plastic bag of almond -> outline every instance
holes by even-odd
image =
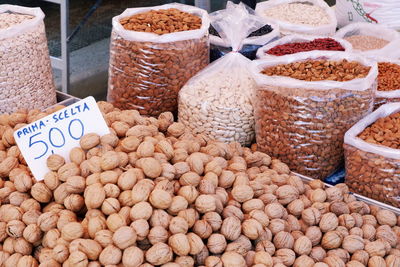
[[[378,109],[361,120],[346,132],[344,139],[345,158],[346,168],[346,184],[350,187],[352,191],[363,195],[392,205],[396,207],[400,207],[400,111],[400,102],[395,103],[391,103],[380,106]]]
[[[335,37],[343,39],[351,43],[354,53],[358,53],[368,57],[384,57],[394,59],[400,59],[400,51],[398,48],[400,45],[400,33],[383,25],[380,25],[363,22],[356,23],[350,24],[340,29],[335,35]]]
[[[343,138],[346,131],[364,116],[372,111],[376,87],[377,67],[376,62],[356,55],[342,52],[314,51],[268,59],[253,61],[252,72],[257,84],[257,88],[254,99],[256,134],[258,149],[286,163],[292,170],[301,174],[315,178],[324,179],[334,172],[343,161]]]
[[[374,109],[376,109],[382,105],[388,103],[396,102],[400,102],[400,60],[396,60],[385,58],[376,58],[378,65],[378,85],[376,93]]]
[[[215,61],[188,81],[179,94],[179,110],[178,115],[179,121],[196,134],[204,134],[209,140],[216,140],[228,143],[235,141],[245,145],[250,145],[254,139],[254,120],[252,101],[255,84],[248,69],[251,61],[238,52],[243,45],[244,39],[253,31],[264,25],[263,19],[254,15],[249,14],[244,5],[236,5],[229,2],[227,9],[215,12],[210,15],[212,26],[224,36],[224,42],[230,44],[233,51]]]
[[[277,24],[279,26],[281,35],[299,34],[306,35],[315,35],[332,36],[336,33],[337,22],[335,14],[325,1],[321,0],[270,0],[258,3],[255,10],[256,14],[264,18],[269,23]]]
[[[258,49],[257,54],[257,58],[277,57],[290,54],[295,54],[303,52],[316,51],[314,50],[325,51],[342,51],[351,52],[352,48],[351,44],[343,39],[330,37],[321,36],[317,36],[299,35],[295,34],[291,35],[285,36],[277,40],[265,45]]]
[[[50,61],[44,22],[43,23],[44,15],[40,8],[30,8],[12,5],[0,5],[0,109],[0,113],[10,113],[20,109],[44,109],[56,103],[56,94]]]
[[[125,10],[121,15],[114,17],[112,21],[113,27],[111,38],[109,72],[108,100],[118,107],[124,109],[138,109],[142,115],[156,116],[165,111],[175,112],[177,108],[177,95],[182,86],[194,75],[209,63],[209,42],[208,37],[209,19],[206,11],[195,7],[179,4],[166,4],[166,5],[144,8],[133,8]]]

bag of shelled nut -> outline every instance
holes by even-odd
[[[355,192],[400,208],[400,106],[400,102],[382,105],[375,111],[361,120],[346,132],[344,140],[346,171],[346,182],[351,189]]]
[[[50,61],[44,22],[43,23],[44,15],[40,8],[30,8],[12,5],[0,5],[0,113],[8,113],[13,112],[19,109],[41,109],[46,108],[56,103],[56,93]]]
[[[285,162],[295,172],[315,178],[324,179],[337,170],[343,160],[343,136],[348,129],[372,110],[376,86],[377,68],[376,62],[364,58],[359,56],[343,52],[313,51],[261,60],[253,61],[252,72],[257,84],[254,107],[255,113],[256,136],[258,148],[262,151]]]
[[[124,109],[137,109],[143,115],[156,116],[165,111],[175,112],[177,108],[177,95],[182,86],[194,75],[209,63],[209,42],[208,37],[209,19],[206,11],[195,7],[179,4],[168,4],[164,5],[146,8],[136,8],[128,9],[120,15],[112,19],[113,29],[111,38],[108,95],[108,100],[118,107]]]

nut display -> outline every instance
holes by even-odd
[[[17,148],[7,132],[17,127],[15,117],[21,118],[19,123],[26,123],[46,115],[38,111],[22,111],[9,115],[1,115],[0,170],[2,174],[0,192],[0,264],[4,266],[98,266],[225,266],[229,267],[244,266],[352,266],[385,266],[396,266],[400,259],[399,230],[400,218],[392,212],[356,200],[349,192],[349,188],[342,184],[327,189],[321,181],[316,180],[306,184],[297,176],[291,174],[287,165],[262,153],[234,142],[229,144],[216,141],[205,141],[202,135],[194,135],[180,124],[173,121],[171,113],[163,113],[157,118],[139,116],[138,111],[121,110],[106,102],[98,102],[99,107],[111,130],[110,134],[100,137],[93,134],[85,135],[68,160],[54,154],[48,161],[49,171],[44,181],[36,182],[20,154],[6,155]],[[110,126],[123,120],[130,128],[121,136]],[[122,142],[128,138],[136,138],[139,142],[128,152]],[[14,186],[28,178],[32,181],[24,186]],[[21,200],[16,200],[15,195],[19,195]]]
[[[231,142],[236,141],[243,145],[250,145],[254,139],[254,119],[252,102],[253,92],[255,85],[253,80],[246,68],[245,62],[241,63],[245,58],[234,59],[243,56],[236,54],[230,54],[225,56],[230,58],[222,58],[218,63],[220,64],[218,69],[214,68],[207,72],[207,69],[191,80],[183,87],[179,95],[179,113],[178,111],[179,121],[194,133],[199,134],[204,134],[208,139],[212,139],[224,142]],[[238,63],[235,68],[232,63]],[[226,65],[227,60],[230,64]]]
[[[338,89],[334,86],[320,90],[317,85],[307,86],[307,81],[317,82],[322,80],[335,81],[350,81],[354,79],[364,79],[371,68],[354,61],[340,60],[336,61],[330,60],[300,60],[289,64],[278,64],[263,69],[261,73],[276,78],[272,78],[266,82],[261,81],[258,85],[255,98],[255,110],[257,145],[259,150],[279,159],[286,163],[294,171],[315,178],[324,179],[335,171],[343,159],[343,137],[346,131],[372,109],[374,89],[374,84],[364,90],[346,88]],[[274,82],[279,80],[279,76],[288,77],[305,81],[304,84],[296,81],[297,86],[280,87]]]
[[[384,104],[392,102],[400,102],[400,93],[394,92],[395,91],[400,90],[400,65],[390,62],[379,62],[378,65],[379,74],[378,75],[378,85],[377,92],[375,100],[375,109]]]
[[[114,18],[121,29],[113,28],[111,39],[109,77],[108,100],[121,109],[137,109],[143,115],[157,116],[164,111],[176,112],[177,108],[177,97],[180,89],[190,78],[207,65],[209,61],[208,26],[208,21],[203,21],[199,14],[193,14],[175,9],[165,9],[161,8],[157,10],[153,10],[121,18],[123,19]],[[133,36],[131,40],[123,37],[127,35]],[[187,38],[183,33],[187,31]],[[166,39],[167,34],[172,36]],[[154,38],[155,33],[158,37]],[[179,33],[184,35],[175,35]]]
[[[365,151],[350,144],[345,144],[346,170],[346,182],[353,191],[400,208],[400,190],[398,187],[398,181],[400,178],[400,160],[398,159],[387,157],[378,153],[372,153],[372,151]],[[398,135],[400,131],[400,113],[394,113],[389,116],[380,118],[375,122],[363,130],[358,136],[358,138],[368,143],[394,149],[400,149],[399,139]]]
[[[32,109],[44,109],[56,103],[56,94],[50,61],[46,35],[43,20],[44,14],[39,9],[9,6],[10,10],[5,12],[0,8],[0,76],[1,89],[0,96],[1,101],[0,108],[0,113],[11,113],[23,108]],[[27,14],[19,14],[24,10]],[[13,12],[13,8],[19,11]]]

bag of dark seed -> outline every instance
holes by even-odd
[[[242,44],[242,48],[237,52],[252,60],[256,58],[257,49],[269,43],[278,39],[280,35],[278,26],[274,25],[268,24],[260,17],[255,16],[253,10],[241,3],[237,5],[229,1],[225,10],[214,12],[215,16],[213,17],[220,19],[218,15],[226,14],[230,14],[235,12],[242,11],[243,15],[253,16],[257,22],[257,25],[253,25],[250,31],[243,34],[243,26],[241,25],[232,24],[222,30],[218,27],[215,29],[212,21],[209,31],[210,35],[210,62],[214,61],[219,58],[232,51],[232,45],[226,41],[226,28],[233,33],[243,37]]]

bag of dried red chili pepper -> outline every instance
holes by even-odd
[[[284,55],[293,54],[318,50],[327,51],[342,51],[351,52],[352,50],[351,44],[343,39],[320,36],[288,35],[276,41],[270,43],[258,49],[257,54],[257,58],[262,58],[282,56]]]

